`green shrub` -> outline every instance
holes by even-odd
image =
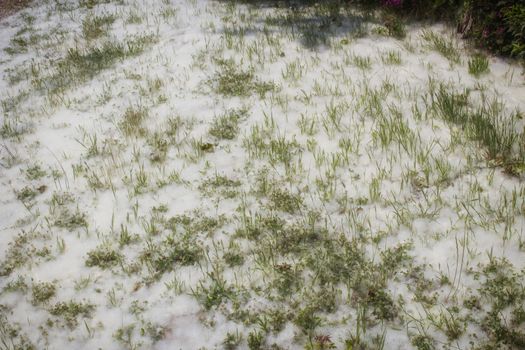
[[[464,15],[459,27],[461,32],[466,36],[472,39],[479,46],[487,49],[498,54],[513,56],[519,58],[525,58],[525,25],[525,3],[518,4],[515,0],[490,1],[492,0],[467,0],[463,9]]]

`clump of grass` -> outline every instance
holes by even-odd
[[[223,349],[226,350],[233,350],[238,349],[243,339],[241,333],[237,332],[233,333],[231,332],[227,332],[226,336],[222,343]]]
[[[302,330],[304,334],[311,336],[317,328],[321,326],[322,322],[321,318],[317,316],[314,309],[310,307],[305,307],[298,312],[293,322]]]
[[[32,200],[37,196],[39,192],[35,189],[29,186],[26,186],[21,189],[17,191],[16,190],[16,195],[17,199],[23,202],[27,202]]]
[[[50,299],[55,296],[56,292],[56,284],[49,282],[42,282],[33,284],[32,289],[32,301],[34,305],[45,303]]]
[[[206,310],[218,307],[222,304],[224,300],[231,300],[235,296],[233,288],[225,281],[220,272],[215,269],[207,274],[208,279],[204,281],[200,281],[196,289],[192,293],[195,298],[203,305]]]
[[[293,194],[288,191],[280,189],[274,189],[271,193],[269,198],[272,206],[274,208],[281,211],[292,214],[298,211],[302,206],[302,200],[301,195]]]
[[[174,233],[183,233],[190,238],[200,233],[204,233],[210,235],[216,230],[224,225],[225,219],[223,215],[213,217],[207,216],[203,216],[197,212],[196,214],[191,216],[185,215],[180,215],[172,217],[165,223],[164,227]]]
[[[237,66],[233,60],[216,60],[219,70],[217,70],[214,78],[210,82],[217,93],[226,96],[236,96],[243,97],[248,96],[255,92],[257,93],[263,98],[268,92],[275,91],[277,88],[274,83],[270,82],[259,81],[255,76],[253,72],[249,70],[243,70]]]
[[[290,264],[286,263],[280,263],[273,266],[274,277],[272,283],[271,281],[270,287],[278,292],[280,296],[284,297],[288,296],[297,291],[300,286],[301,279],[300,277],[301,269],[296,265],[294,266]]]
[[[0,263],[0,276],[8,276],[16,269],[30,262],[33,257],[45,257],[49,255],[49,250],[45,247],[39,249],[34,244],[37,240],[46,237],[41,234],[33,231],[23,232],[17,235],[14,240],[10,242],[5,250],[5,257]]]
[[[364,70],[368,70],[372,67],[372,63],[370,57],[368,56],[363,56],[355,55],[352,57],[352,61],[354,65],[360,69]]]
[[[31,167],[29,167],[25,170],[26,178],[29,180],[36,180],[46,176],[47,172],[42,169],[40,165],[39,166],[38,164]]]
[[[12,138],[20,139],[21,136],[32,130],[26,125],[25,125],[19,121],[11,120],[4,118],[2,125],[0,129],[0,136],[5,139]]]
[[[77,210],[73,212],[66,208],[64,208],[58,213],[57,217],[54,221],[54,225],[58,227],[65,228],[71,230],[81,227],[87,227],[88,225],[86,218],[86,214]]]
[[[101,4],[106,4],[111,2],[111,0],[80,0],[79,2],[79,6],[82,7],[84,7],[88,9],[92,9],[97,6]]]
[[[395,50],[391,50],[384,53],[381,57],[382,62],[387,65],[400,65],[402,61],[401,58],[400,52]]]
[[[447,38],[434,32],[430,30],[425,30],[422,35],[423,40],[424,40],[429,44],[430,48],[438,52],[446,58],[451,62],[456,64],[460,63],[461,59],[460,52],[457,46],[451,38]]]
[[[429,335],[423,334],[419,334],[414,336],[411,338],[411,343],[416,349],[421,350],[426,350],[435,349],[435,341]]]
[[[142,23],[143,19],[137,11],[131,10],[127,15],[125,22],[127,24],[138,24]]]
[[[143,126],[144,121],[148,118],[148,110],[144,107],[140,105],[135,106],[131,106],[126,109],[119,124],[120,128],[126,136],[145,136],[146,130]]]
[[[98,38],[102,36],[106,36],[111,25],[117,19],[112,15],[106,14],[104,15],[98,15],[94,16],[90,15],[86,16],[82,23],[82,33],[85,39],[89,41]]]
[[[295,155],[299,154],[303,150],[294,137],[291,141],[284,136],[280,136],[274,137],[259,126],[252,127],[251,133],[243,140],[243,145],[247,150],[250,156],[260,158],[265,156],[269,158],[270,163],[273,165],[281,162],[285,167],[288,167],[292,161]]]
[[[25,280],[22,276],[19,275],[17,279],[9,281],[2,290],[3,293],[15,292],[19,292],[24,294],[28,291],[28,286]]]
[[[115,266],[122,262],[123,258],[123,255],[117,251],[106,245],[102,245],[89,252],[85,263],[87,267],[91,267],[96,266],[102,269],[107,269]]]
[[[248,112],[244,107],[240,109],[234,109],[230,110],[216,118],[215,118],[209,131],[210,135],[211,135],[219,139],[228,140],[232,140],[236,138],[238,134],[239,130],[239,122],[246,117]]]
[[[30,45],[31,45],[38,41],[34,39],[38,38],[34,35],[32,35],[28,37],[20,35],[17,35],[10,40],[10,45],[3,50],[10,55],[14,55],[23,53],[27,52]]]
[[[489,72],[489,61],[487,57],[478,53],[471,58],[469,59],[468,64],[468,68],[469,74],[474,75],[472,76],[478,77]]]
[[[76,75],[82,77],[91,77],[93,76],[103,69],[107,68],[118,60],[126,57],[127,51],[125,45],[117,42],[105,42],[102,46],[85,49],[75,48],[70,48],[67,53],[66,57],[60,62],[58,68],[61,73],[67,72],[71,75]]]
[[[372,309],[372,314],[379,320],[383,320],[390,321],[394,319],[398,314],[398,310],[392,298],[385,290],[377,288],[378,289],[370,289],[367,294],[366,301]]]
[[[518,171],[525,158],[523,149],[519,147],[515,148],[517,141],[522,137],[517,132],[515,126],[516,119],[519,119],[519,114],[503,115],[503,106],[497,100],[489,101],[483,100],[483,104],[477,108],[471,108],[469,101],[469,92],[465,91],[460,93],[451,91],[442,83],[436,93],[433,93],[433,106],[440,116],[447,121],[462,127],[466,132],[467,136],[471,139],[478,142],[485,147],[488,159],[496,160],[510,172]]]
[[[79,302],[72,300],[66,302],[60,302],[54,305],[49,311],[50,314],[54,316],[61,317],[66,323],[69,328],[75,328],[78,324],[78,317],[81,316],[87,318],[91,317],[91,315],[95,308],[93,304],[85,302]]]
[[[154,244],[153,242],[149,241],[140,256],[140,260],[148,267],[154,279],[159,278],[164,273],[172,270],[178,265],[184,266],[196,264],[203,255],[203,251],[194,238],[187,235],[181,238],[174,235],[170,235],[159,244]]]
[[[217,193],[226,198],[232,198],[236,197],[239,192],[239,187],[241,186],[241,182],[238,180],[234,180],[222,175],[216,174],[215,176],[210,178],[203,181],[199,188],[203,193],[209,195],[215,193]]]
[[[243,265],[245,259],[241,251],[239,246],[232,241],[231,241],[229,245],[228,250],[224,253],[223,258],[226,264],[231,267]]]
[[[248,334],[247,342],[248,344],[248,348],[251,350],[259,350],[263,348],[264,342],[264,336],[261,332],[255,331],[253,331]]]
[[[151,151],[149,157],[152,162],[161,162],[159,163],[165,162],[169,146],[168,139],[164,138],[162,134],[156,131],[151,138],[148,138],[148,143],[152,150]],[[125,127],[129,130],[129,125]]]

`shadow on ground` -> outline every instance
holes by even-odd
[[[360,37],[366,34],[363,24],[367,21],[375,21],[368,11],[358,11],[355,6],[348,5],[348,3],[336,0],[330,1],[314,1],[308,0],[302,1],[282,0],[278,1],[224,0],[216,0],[223,3],[236,4],[242,4],[255,7],[262,10],[272,8],[280,11],[262,12],[263,15],[256,19],[251,27],[240,27],[236,24],[229,27],[227,22],[224,31],[229,34],[240,35],[253,34],[257,32],[285,31],[292,34],[305,48],[315,50],[328,44],[331,37]]]

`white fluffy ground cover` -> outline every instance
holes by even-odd
[[[0,248],[0,349],[494,349],[523,349],[525,345],[524,137],[521,111],[525,110],[525,86],[520,66],[470,51],[444,26],[408,26],[406,38],[394,39],[374,18],[349,7],[337,10],[330,6],[288,7],[279,2],[255,6],[226,1],[184,0],[142,1],[43,1],[0,21]]]

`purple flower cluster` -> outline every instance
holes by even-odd
[[[387,6],[396,7],[398,7],[402,5],[403,0],[383,0],[383,4]]]

